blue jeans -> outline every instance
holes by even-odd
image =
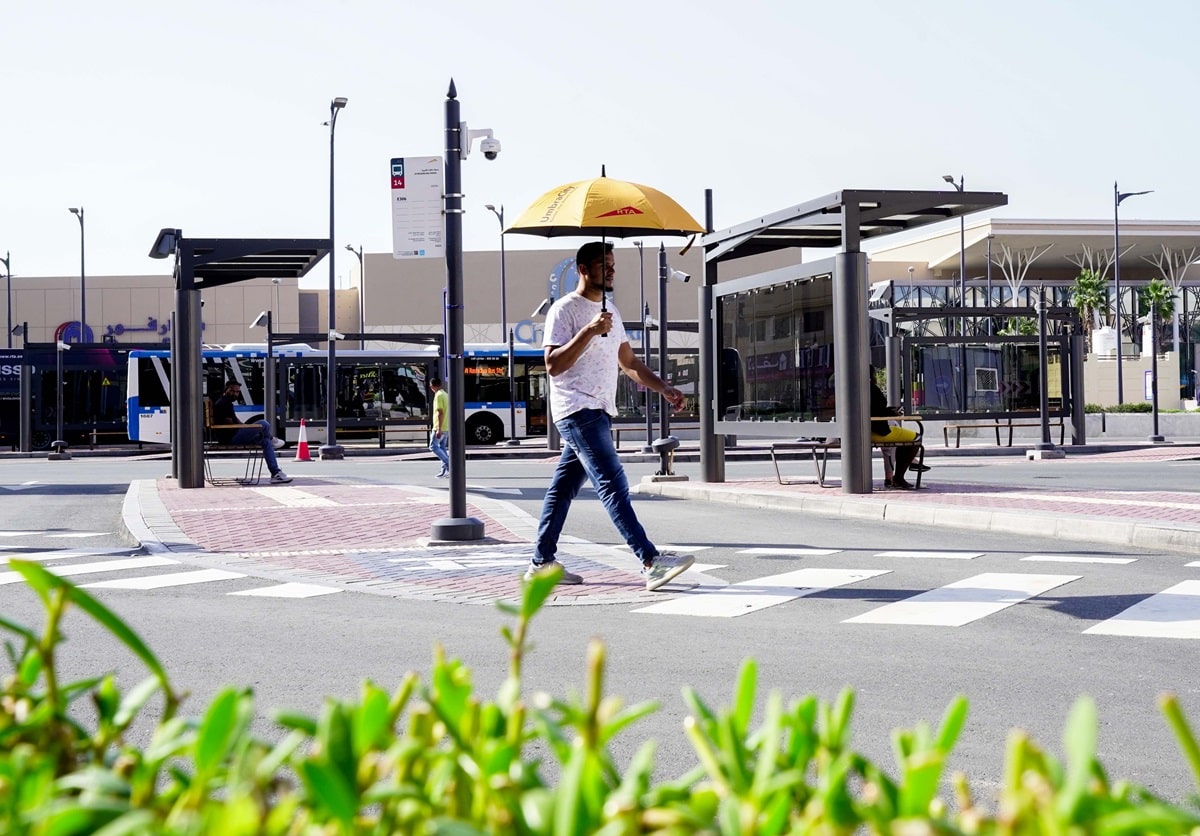
[[[570,506],[586,479],[590,480],[616,528],[637,557],[645,564],[659,553],[649,540],[632,507],[627,479],[612,439],[610,416],[601,409],[583,409],[556,421],[556,426],[565,444],[553,477],[545,496],[532,561],[535,566],[555,560],[558,543]]]
[[[230,443],[237,445],[249,445],[257,443],[261,445],[264,459],[272,476],[281,469],[278,465],[269,423],[264,420],[254,422],[248,422],[245,428],[235,431]]]
[[[429,448],[438,458],[442,463],[443,470],[448,471],[450,464],[448,452],[448,433],[442,432],[440,437],[431,434],[431,439]]]

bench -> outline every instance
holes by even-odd
[[[825,488],[825,477],[829,450],[840,448],[840,439],[823,439],[801,438],[796,440],[775,442],[770,445],[770,453],[778,481],[781,485],[804,484],[813,484],[811,482],[794,480],[785,480],[780,471],[778,453],[796,451],[807,451],[811,453],[817,475],[816,484]],[[918,455],[914,460],[915,483],[917,490],[921,486],[924,452],[922,419],[910,416],[888,416],[883,418],[874,418],[870,420],[882,420],[912,423],[916,425],[916,438],[910,441],[871,441],[872,447],[880,449],[884,457],[885,467],[885,478],[890,480],[892,469],[889,453],[899,447],[914,447],[918,449]]]
[[[778,453],[797,451],[809,451],[816,470],[816,484],[825,488],[825,477],[827,465],[828,451],[832,449],[840,448],[840,439],[825,439],[802,438],[789,441],[773,442],[770,447],[771,460],[774,466],[778,482],[782,485],[805,484],[812,482],[795,480],[785,480],[780,471]]]
[[[638,424],[624,423],[612,423],[611,429],[615,444],[619,447],[620,443],[620,437],[622,433],[640,433],[644,435],[646,431],[645,423]],[[681,422],[671,421],[670,430],[672,434],[677,430],[699,430],[701,425],[697,422]],[[652,427],[652,435],[657,437],[660,427],[659,423],[655,421]]]
[[[205,478],[212,486],[225,486],[237,484],[244,486],[260,484],[263,465],[262,444],[258,442],[247,444],[230,444],[219,441],[216,436],[216,431],[245,429],[247,425],[241,423],[231,424],[213,424],[213,403],[207,397],[204,401],[204,432],[203,449]],[[243,475],[239,477],[216,477],[213,472],[210,454],[226,451],[243,451],[247,453]]]
[[[950,424],[943,425],[944,442],[945,446],[949,446],[949,433],[952,429],[955,433],[955,448],[960,448],[961,434],[962,429],[981,428],[993,429],[995,433],[997,446],[1001,446],[1001,429],[1008,428],[1008,438],[1006,446],[1011,447],[1013,443],[1013,429],[1034,427],[1040,429],[1042,425],[1040,419],[1004,419],[996,418],[991,421]],[[1062,416],[1048,418],[1049,427],[1057,427],[1060,432],[1060,446],[1065,442],[1065,425]]]

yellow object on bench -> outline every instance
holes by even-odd
[[[262,445],[258,442],[247,444],[231,444],[223,443],[218,440],[214,431],[225,430],[239,430],[247,428],[247,424],[213,424],[213,405],[210,399],[204,398],[204,439],[203,446],[205,477],[208,482],[214,486],[224,486],[236,484],[246,486],[260,484],[263,465]],[[212,470],[210,453],[222,451],[247,451],[244,474],[240,477],[215,477]]]
[[[961,440],[961,430],[972,428],[982,428],[993,429],[995,433],[997,446],[1001,446],[1000,430],[1006,428],[1008,432],[1008,441],[1006,446],[1011,447],[1013,443],[1013,428],[1018,427],[1034,427],[1041,428],[1041,419],[1021,420],[1015,421],[1011,418],[1003,419],[997,418],[989,422],[977,422],[943,425],[944,445],[949,446],[948,434],[950,430],[954,430],[956,437],[955,448],[959,448]],[[1048,418],[1049,427],[1057,426],[1060,431],[1060,446],[1065,442],[1065,423],[1061,416]]]
[[[835,438],[825,439],[802,438],[794,440],[771,443],[770,454],[780,485],[812,484],[795,480],[785,480],[781,473],[777,454],[790,451],[810,451],[817,475],[816,484],[824,488],[828,453],[830,449],[840,448],[840,439]],[[924,450],[923,443],[923,423],[921,418],[910,416],[898,416],[894,415],[870,419],[874,421],[895,421],[902,424],[906,422],[915,424],[916,437],[908,441],[881,441],[871,440],[871,444],[885,452],[891,449],[902,447],[918,447],[918,454],[914,464],[923,465]],[[915,487],[920,488],[923,472],[922,468],[916,468]]]

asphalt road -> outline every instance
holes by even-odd
[[[686,712],[679,688],[690,683],[713,705],[729,704],[736,671],[747,656],[759,662],[761,703],[768,689],[833,698],[844,686],[856,689],[855,738],[861,750],[891,764],[890,730],[937,719],[955,694],[971,698],[971,715],[951,768],[964,770],[983,793],[999,781],[1005,738],[1012,727],[1026,728],[1052,752],[1061,752],[1062,729],[1071,701],[1088,693],[1100,704],[1100,754],[1112,777],[1133,780],[1178,799],[1195,789],[1154,702],[1162,691],[1176,691],[1200,725],[1194,641],[1086,634],[1085,630],[1149,595],[1196,576],[1187,555],[1156,554],[1019,536],[861,522],[658,498],[638,498],[635,504],[650,536],[662,547],[690,547],[714,577],[737,584],[802,569],[863,570],[881,574],[727,619],[633,611],[629,605],[551,607],[537,617],[525,689],[562,695],[583,689],[585,648],[596,635],[610,647],[607,690],[633,702],[656,700],[662,709],[623,735],[617,750],[630,756],[647,736],[658,740],[659,777],[673,777],[695,762],[680,728]],[[262,732],[273,707],[316,711],[325,695],[352,696],[363,678],[394,685],[406,670],[427,671],[435,641],[471,666],[480,691],[494,695],[506,672],[506,653],[499,632],[506,619],[492,607],[432,603],[350,593],[295,600],[242,597],[227,593],[256,583],[248,578],[227,583],[145,591],[97,589],[93,592],[128,620],[167,663],[178,687],[193,693],[186,708],[197,715],[222,683],[250,684],[258,695]],[[163,476],[167,463],[79,459],[68,463],[8,460],[0,473],[0,546],[10,555],[23,550],[120,547],[119,511],[129,480]],[[852,621],[891,603],[987,573],[1036,573],[1074,578],[1016,605],[957,627]],[[1013,459],[930,461],[937,469],[954,467],[954,479],[1025,478],[1089,479],[1091,483],[1189,490],[1193,464],[1057,462],[1048,467]],[[536,515],[552,465],[544,461],[470,461],[467,484]],[[62,663],[71,679],[111,668],[128,688],[144,674],[127,654],[78,616],[68,620]],[[437,486],[431,461],[350,460],[316,465],[323,473]],[[571,514],[569,534],[599,543],[618,544],[616,533],[592,493],[584,491]],[[0,612],[25,623],[40,623],[36,598],[19,584],[0,586]],[[1035,555],[1134,560],[1128,563],[1032,563],[1021,560]],[[730,463],[729,474],[769,472],[770,462]],[[804,556],[748,550],[802,548],[828,551]],[[635,481],[654,467],[638,464],[628,470]],[[924,557],[885,555],[896,550],[934,553]],[[676,472],[698,474],[698,466],[681,463]]]

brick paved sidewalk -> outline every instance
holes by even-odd
[[[486,604],[518,598],[521,576],[529,562],[537,521],[509,503],[474,494],[468,496],[467,514],[485,523],[485,540],[466,543],[430,542],[431,523],[447,513],[447,492],[407,485],[367,483],[357,479],[298,477],[291,484],[197,490],[180,490],[173,480],[143,481],[130,488],[144,524],[143,544],[152,549],[156,540],[164,550],[189,554],[200,562],[264,576],[279,576],[399,597]],[[563,537],[558,558],[587,580],[583,585],[558,587],[551,604],[646,603],[662,599],[663,592],[647,593],[635,558],[626,550]],[[667,586],[665,592],[679,591],[716,582],[698,575]]]

